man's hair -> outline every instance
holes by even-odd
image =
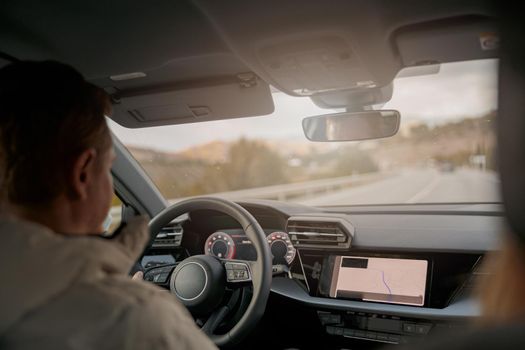
[[[94,147],[99,153],[109,149],[111,139],[104,115],[109,114],[111,105],[108,95],[101,89],[85,81],[82,75],[70,66],[52,61],[21,61],[9,65],[0,69],[0,189],[4,198],[10,203],[21,205],[42,205],[68,190],[66,184],[75,159],[81,152]]]

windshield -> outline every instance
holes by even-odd
[[[174,201],[196,195],[215,194],[232,200],[253,199],[274,199],[312,205],[396,204],[405,203],[500,202],[499,181],[496,170],[494,126],[497,106],[497,59],[442,64],[439,73],[420,76],[397,77],[394,81],[393,98],[381,108],[396,109],[402,114],[399,134],[389,138],[369,141],[321,143],[308,141],[302,131],[301,121],[304,117],[342,111],[318,108],[308,97],[292,97],[282,93],[273,93],[275,112],[266,116],[140,129],[127,129],[110,121],[111,130],[128,148],[167,199]]]

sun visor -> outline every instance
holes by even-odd
[[[396,46],[405,66],[425,65],[431,63],[440,63],[497,57],[498,52],[499,38],[493,21],[486,17],[472,17],[438,21],[411,26],[400,29],[394,36]]]
[[[392,83],[384,87],[373,88],[369,89],[340,91],[326,94],[318,94],[310,97],[313,102],[319,107],[328,109],[339,108],[348,108],[352,109],[355,107],[359,108],[360,107],[383,104],[387,102],[392,98],[393,90],[393,85]]]
[[[202,83],[194,82],[186,84],[172,84],[166,87],[150,89],[136,89],[111,93],[113,100],[113,112],[111,119],[123,126],[130,128],[138,128],[189,123],[256,116],[271,114],[275,110],[269,85],[251,73],[244,73],[230,78],[225,78],[211,82]]]

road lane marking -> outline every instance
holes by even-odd
[[[436,188],[439,183],[441,179],[441,177],[439,176],[435,176],[433,180],[426,186],[405,202],[406,203],[417,203],[423,198],[428,195]]]

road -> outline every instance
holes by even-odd
[[[499,181],[495,173],[462,168],[451,172],[441,172],[437,170],[404,170],[377,181],[344,189],[312,195],[305,197],[292,197],[289,201],[302,204],[315,206],[332,205],[387,204],[420,203],[480,202],[500,202]],[[249,198],[266,198],[269,186],[261,188],[225,193],[221,195],[231,195],[226,198],[235,200]],[[112,207],[111,212],[114,226],[120,222],[121,207]],[[294,184],[271,186],[272,189],[279,188],[282,192]],[[244,193],[245,197],[239,196],[239,193]],[[181,198],[169,201],[176,202]],[[303,193],[309,192],[303,188]]]
[[[390,178],[369,184],[306,198],[296,199],[291,201],[307,205],[342,205],[365,204],[418,203],[463,202],[500,202],[499,183],[497,175],[492,172],[484,172],[477,170],[460,168],[450,172],[443,172],[431,169],[427,170],[406,170]]]

